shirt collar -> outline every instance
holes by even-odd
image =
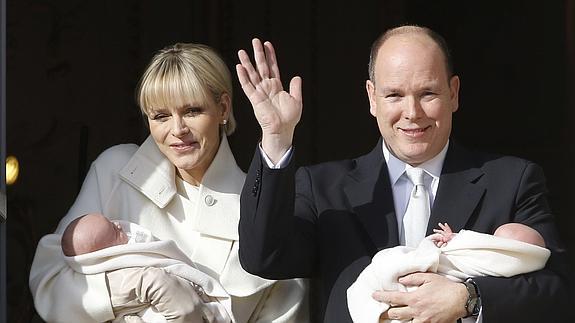
[[[389,150],[384,140],[382,140],[382,148],[385,160],[387,164],[390,179],[392,187],[402,175],[407,167],[411,167],[403,161],[394,156]],[[418,167],[422,168],[430,175],[434,178],[440,178],[441,172],[448,148],[449,144],[449,139],[448,141],[441,151],[437,155],[431,159],[419,165]]]

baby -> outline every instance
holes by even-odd
[[[119,222],[110,221],[106,216],[96,213],[89,213],[76,219],[69,224],[62,235],[61,244],[64,255],[71,257],[88,253],[114,246],[132,243],[148,242],[154,240],[150,232],[141,229],[134,232],[126,233]]]
[[[439,223],[439,229],[434,229],[434,233],[421,241],[417,248],[401,246],[381,250],[373,257],[371,262],[360,274],[357,279],[347,290],[348,309],[354,322],[373,323],[379,322],[380,315],[389,308],[388,304],[378,302],[370,296],[377,290],[390,290],[407,291],[412,290],[398,282],[400,277],[416,272],[435,272],[445,276],[454,281],[463,281],[470,277],[488,276],[507,277],[542,269],[550,255],[550,251],[545,248],[545,243],[541,235],[535,230],[525,225],[517,223],[504,224],[497,228],[493,235],[464,230],[454,234],[448,223]]]
[[[545,241],[539,232],[532,228],[526,225],[518,223],[508,223],[500,226],[496,229],[493,235],[497,237],[505,238],[524,242],[545,248]],[[439,247],[444,246],[458,234],[452,232],[452,230],[447,223],[438,223],[439,229],[433,229],[434,233],[426,238],[433,240],[432,241]]]
[[[114,251],[104,249],[116,246],[144,242],[163,243],[154,238],[150,231],[138,225],[122,221],[124,228],[120,222],[110,220],[100,213],[89,213],[72,221],[66,228],[61,237],[61,246],[67,262],[76,272],[85,263],[105,269],[113,312],[117,318],[113,322],[231,322],[226,309],[219,304],[217,299],[208,295],[198,282],[207,282],[209,286],[217,284],[211,278],[194,268],[183,263],[177,268],[184,268],[188,276],[183,277],[177,274],[173,274],[166,268],[155,266],[147,260],[148,265],[136,266],[128,261],[125,268],[106,267],[106,262],[114,258]],[[159,262],[163,259],[172,265],[179,260],[159,257]],[[105,256],[96,254],[96,251],[106,252]],[[195,306],[193,313],[189,312],[190,306]],[[118,250],[120,257],[125,254]],[[101,256],[102,263],[97,263]],[[215,294],[210,289],[209,294]],[[223,290],[217,295],[223,295]],[[132,257],[138,257],[137,253]],[[147,247],[142,247],[148,251]]]

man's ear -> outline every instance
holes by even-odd
[[[459,103],[458,94],[459,96],[460,81],[459,77],[455,74],[450,80],[449,84],[450,86],[450,99],[452,108],[452,112],[454,112],[458,110]]]
[[[368,96],[370,107],[370,112],[375,118],[377,110],[375,91],[375,85],[371,80],[367,80],[366,83],[366,91]]]

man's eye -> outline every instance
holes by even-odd
[[[385,98],[395,98],[399,97],[399,94],[397,93],[391,93],[386,95],[385,94]]]

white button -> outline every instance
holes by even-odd
[[[215,205],[216,199],[212,197],[214,196],[208,195],[206,195],[204,200],[205,200],[206,205],[211,206]]]

